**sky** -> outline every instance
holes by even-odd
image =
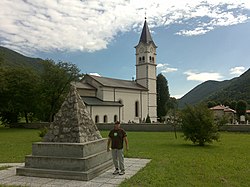
[[[158,47],[156,60],[157,64],[157,74],[162,73],[167,79],[171,97],[180,98],[196,86],[207,80],[215,80],[219,81],[228,80],[239,76],[250,68],[250,0],[132,0],[0,0],[0,45],[14,50],[27,56],[57,61],[66,61],[77,65],[82,73],[96,74],[101,76],[129,80],[135,77],[135,47],[138,43],[145,18],[146,16],[153,40]]]

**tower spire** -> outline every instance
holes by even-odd
[[[152,43],[156,46],[157,45],[155,45],[150,33],[147,22],[147,18],[145,14],[145,19],[144,24],[141,35],[139,42],[139,43],[143,43],[147,44]]]

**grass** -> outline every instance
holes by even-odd
[[[221,133],[221,141],[213,144],[202,147],[193,145],[191,142],[187,142],[182,139],[178,133],[178,139],[174,139],[174,133],[168,132],[127,132],[129,141],[130,151],[124,155],[128,157],[149,158],[153,160],[145,167],[136,174],[136,175],[122,183],[121,186],[174,186],[210,186],[208,187],[219,186],[223,187],[232,186],[250,186],[250,180],[249,176],[250,170],[250,134],[238,133]],[[38,130],[18,129],[10,129],[0,128],[0,162],[24,162],[24,156],[31,153],[31,146],[32,142],[39,141]],[[103,137],[107,137],[108,131],[102,132]]]
[[[38,135],[39,130],[27,129],[12,129],[0,127],[0,163],[7,163],[24,162],[24,156],[30,154],[31,154],[32,144],[32,142],[40,141],[41,139]]]

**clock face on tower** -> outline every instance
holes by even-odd
[[[144,48],[142,46],[139,50],[140,53],[144,52]]]

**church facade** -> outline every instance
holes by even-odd
[[[136,79],[131,81],[129,80],[125,80],[102,77],[86,74],[81,81],[76,83],[76,87],[88,110],[92,118],[95,123],[111,123],[116,121],[120,121],[124,123],[134,122],[137,123],[145,121],[145,120],[149,114],[152,123],[157,121],[157,104],[156,81],[156,46],[151,36],[146,20],[145,20],[140,39],[138,44],[135,48],[136,52]]]

